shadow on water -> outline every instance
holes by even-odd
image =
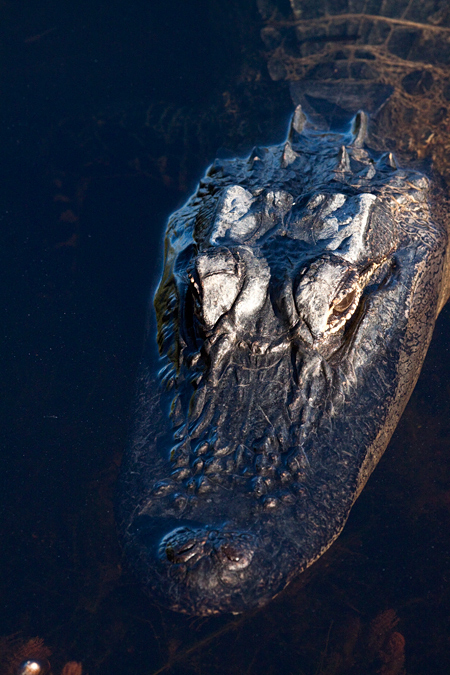
[[[130,574],[118,546],[113,515],[114,486],[127,433],[129,410],[143,337],[148,290],[160,273],[163,221],[184,200],[219,148],[245,153],[253,143],[280,142],[292,106],[286,85],[270,81],[259,40],[260,18],[252,1],[200,3],[146,3],[58,3],[49,1],[40,5],[3,3],[6,106],[4,110],[2,180],[2,308],[6,325],[2,364],[2,450],[0,616],[0,672],[12,675],[24,658],[49,658],[53,674],[75,675],[78,661],[86,674],[290,673],[298,675],[441,674],[449,669],[450,599],[450,467],[447,455],[450,432],[450,361],[448,357],[449,307],[442,311],[421,377],[388,450],[352,512],[343,534],[325,555],[266,608],[249,616],[191,619],[154,607]]]

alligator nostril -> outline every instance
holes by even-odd
[[[167,543],[165,550],[166,556],[169,561],[176,564],[186,562],[198,553],[199,546],[195,541],[190,544],[185,546],[177,547]]]
[[[200,530],[196,531],[186,527],[181,527],[172,531],[161,540],[159,551],[160,557],[174,564],[178,564],[185,563],[193,559],[197,559],[203,555],[204,549],[205,537]]]
[[[254,554],[255,546],[254,538],[247,533],[234,533],[217,529],[213,530],[185,526],[174,529],[161,539],[159,547],[159,558],[174,565],[188,564],[191,572],[201,560],[208,565],[209,569],[215,568],[220,576],[245,569],[250,564]]]
[[[230,571],[236,571],[244,569],[249,565],[253,556],[253,551],[250,549],[239,548],[229,544],[225,544],[218,549],[217,554],[223,565]]]

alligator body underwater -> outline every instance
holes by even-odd
[[[420,169],[398,165],[393,155],[366,144],[369,117],[362,111],[338,129],[315,127],[297,106],[285,144],[255,149],[248,158],[215,161],[188,203],[170,218],[166,235],[164,270],[155,300],[160,361],[150,367],[154,336],[150,334],[140,373],[134,428],[122,471],[120,521],[126,553],[142,582],[158,601],[175,610],[198,615],[242,611],[264,605],[329,547],[343,528],[351,508],[386,447],[417,380],[437,315],[449,296],[448,232],[440,189]]]

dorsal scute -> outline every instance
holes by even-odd
[[[302,133],[307,122],[307,118],[305,114],[302,109],[301,105],[298,105],[295,109],[294,113],[292,117],[288,134],[288,140],[291,141],[295,140],[296,135],[300,135]]]
[[[392,169],[397,170],[397,164],[394,155],[390,152],[386,152],[378,159],[377,164],[380,168]]]
[[[338,158],[337,171],[347,172],[351,171],[350,158],[347,150],[345,146],[346,145],[342,145],[338,153]]]
[[[352,145],[357,148],[360,148],[364,146],[367,137],[368,129],[368,115],[360,109],[353,120],[352,127],[353,140]]]

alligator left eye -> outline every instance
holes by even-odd
[[[346,311],[350,307],[354,300],[356,295],[356,289],[355,289],[349,293],[341,300],[333,306],[333,311],[340,314]]]

